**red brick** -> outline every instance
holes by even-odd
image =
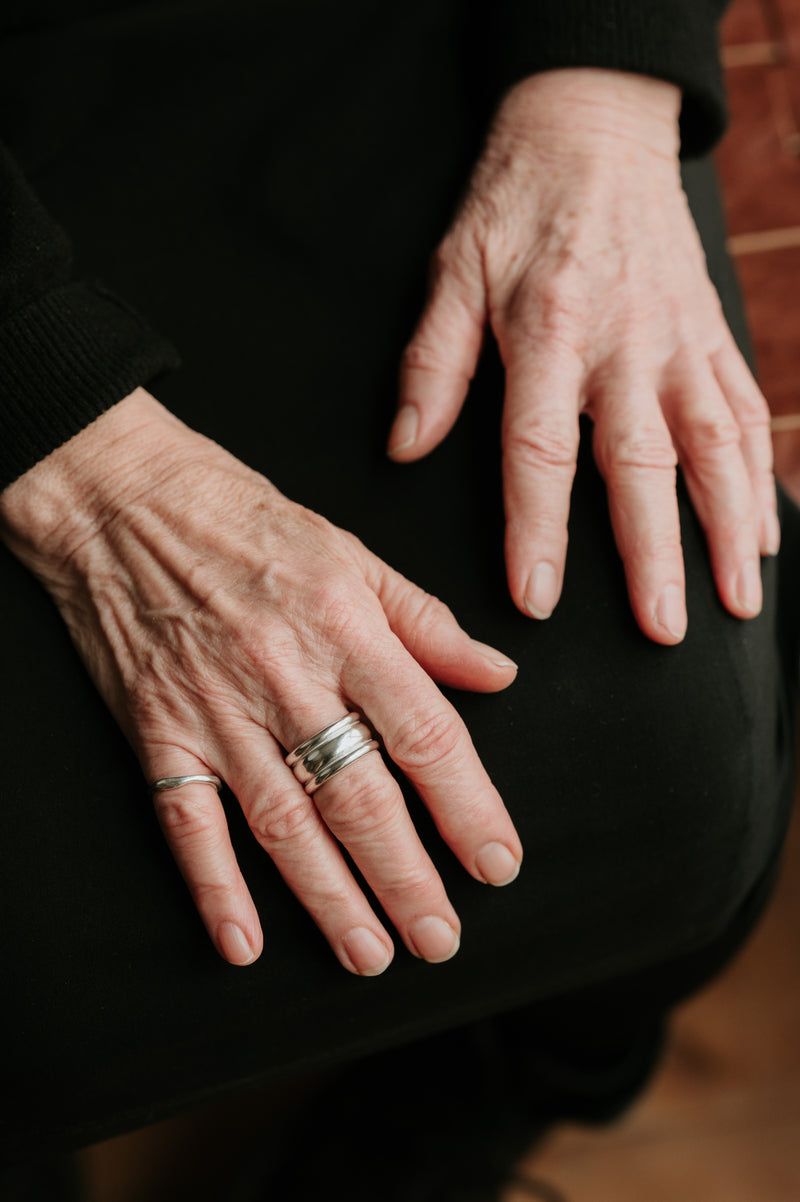
[[[756,355],[759,381],[774,414],[800,413],[800,253],[800,246],[739,256],[737,260],[738,273],[744,293],[747,312]]]
[[[735,0],[728,9],[721,23],[720,36],[722,44],[726,46],[768,42],[771,36],[762,0]]]
[[[722,183],[729,229],[732,234],[751,233],[800,225],[800,160],[790,149],[796,128],[786,86],[786,67],[778,66],[736,67],[726,73],[731,119],[729,131],[717,151],[716,157]]]

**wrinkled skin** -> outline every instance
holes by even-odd
[[[459,212],[434,256],[430,298],[403,361],[398,415],[388,443],[392,457],[405,462],[427,454],[450,430],[464,401],[488,322],[496,337],[506,371],[503,439],[507,573],[516,606],[537,618],[549,617],[560,594],[565,566],[570,490],[577,458],[579,414],[593,418],[595,459],[607,483],[611,516],[635,614],[643,632],[660,643],[675,643],[684,636],[687,621],[675,482],[678,461],[707,538],[717,589],[726,608],[739,617],[753,617],[761,607],[760,554],[775,554],[779,540],[768,409],[726,325],[680,181],[678,154],[679,91],[667,83],[607,71],[580,69],[545,73],[519,84],[501,106]]]
[[[176,419],[140,388],[2,492],[0,522],[5,541],[51,593],[93,678],[136,751],[147,779],[195,773],[218,774],[233,790],[257,838],[349,971],[369,975],[386,969],[393,942],[346,865],[339,844],[347,847],[409,951],[433,962],[456,952],[460,922],[380,755],[367,754],[308,798],[285,763],[283,754],[352,708],[360,710],[425,801],[447,843],[474,878],[499,885],[514,879],[523,853],[519,840],[459,718],[432,682],[492,692],[512,683],[516,666],[466,635],[446,608],[382,563],[352,536],[284,497],[269,482]],[[508,377],[503,433],[509,583],[516,604],[537,618],[550,614],[560,590],[580,412],[589,412],[635,612],[646,634],[665,644],[681,639],[686,621],[675,493],[675,461],[680,460],[706,532],[720,595],[732,612],[746,617],[760,608],[759,553],[778,549],[766,408],[726,329],[680,185],[676,157],[677,92],[667,84],[589,70],[550,73],[519,84],[502,104],[465,201],[436,256],[431,297],[400,371],[402,409],[390,441],[396,459],[412,459],[432,449],[453,424],[473,373],[487,320],[497,336]],[[195,784],[155,795],[159,820],[215,946],[232,964],[250,964],[263,948],[258,916],[236,863],[220,802],[209,785]]]
[[[147,780],[198,773],[218,775],[231,786],[257,838],[349,970],[371,976],[387,967],[393,944],[345,862],[336,840],[347,848],[411,952],[435,962],[457,951],[460,923],[409,816],[400,790],[378,754],[366,754],[308,797],[284,760],[285,753],[353,708],[361,710],[428,806],[445,840],[475,879],[500,885],[515,876],[522,854],[519,838],[456,712],[433,684],[432,677],[455,687],[492,691],[514,680],[515,664],[464,634],[447,608],[381,562],[355,538],[295,503],[214,443],[187,428],[140,388],[6,490],[0,506],[7,541],[50,591],[101,693],[137,752]],[[259,919],[231,848],[223,809],[212,787],[195,783],[154,795],[160,822],[208,930],[222,956],[239,965],[253,961],[263,947]]]

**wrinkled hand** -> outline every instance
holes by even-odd
[[[459,919],[413,826],[400,790],[378,754],[366,754],[308,797],[283,759],[286,752],[354,708],[361,711],[426,803],[442,836],[474,878],[499,885],[513,878],[523,853],[513,826],[457,715],[430,677],[456,687],[493,692],[511,683],[516,667],[499,653],[468,638],[445,607],[378,560],[355,538],[294,503],[216,444],[186,428],[141,388],[5,490],[0,501],[4,538],[52,593],[100,690],[137,752],[147,780],[194,773],[215,774],[228,782],[254,834],[349,971],[373,975],[389,965],[393,944],[346,864],[337,840],[347,848],[411,953],[431,961],[447,959],[458,947]],[[221,804],[209,785],[191,784],[155,795],[158,817],[215,946],[231,963],[250,963],[263,944],[258,915],[236,862]]]
[[[402,361],[399,410],[389,440],[389,454],[401,462],[415,459],[435,448],[457,419],[478,359],[487,318],[498,342],[507,377],[502,435],[508,581],[516,606],[537,618],[548,618],[560,596],[565,564],[570,493],[577,457],[579,413],[594,419],[594,455],[608,486],[610,513],[636,619],[649,637],[668,645],[684,637],[687,619],[675,480],[678,461],[707,538],[717,588],[725,606],[738,617],[754,616],[761,608],[760,554],[775,554],[779,540],[768,409],[726,325],[681,184],[677,152],[680,93],[670,84],[620,73],[582,69],[544,73],[514,88],[501,106],[459,212],[433,258],[431,296]]]

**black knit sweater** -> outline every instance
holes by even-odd
[[[174,35],[178,17],[191,37],[192,22],[212,19],[228,22],[242,72],[264,70],[264,47],[250,36],[248,19],[256,9],[279,8],[290,0],[173,0],[126,4],[119,0],[7,0],[0,21],[0,162],[0,489],[8,484],[138,386],[150,384],[160,373],[179,365],[178,352],[135,311],[98,279],[73,279],[70,239],[38,200],[18,163],[17,142],[26,147],[25,172],[47,171],[48,162],[69,153],[69,138],[30,150],[30,130],[37,127],[37,113],[64,107],[70,111],[73,129],[102,111],[110,73],[130,75],[133,106],[136,80],[146,87],[147,65],[141,62],[141,41],[133,41],[128,62],[119,56],[126,39],[113,38],[116,25],[146,20],[158,39],[160,15]],[[481,61],[475,65],[495,101],[513,83],[532,73],[559,67],[594,66],[651,75],[677,84],[684,91],[681,124],[683,154],[694,155],[709,150],[724,128],[725,110],[715,26],[727,0],[496,0],[492,3],[430,0],[451,11],[455,27],[470,21]],[[65,93],[63,72],[51,70],[61,37],[78,26],[85,36],[69,38],[69,90]],[[313,37],[313,8],[331,8],[327,0],[302,0],[309,10],[309,37]],[[340,5],[363,9],[365,21],[374,0],[338,0]],[[104,59],[102,35],[112,38],[115,57],[112,65]],[[158,180],[158,150],[153,149],[153,180]],[[218,96],[223,129],[226,96]]]

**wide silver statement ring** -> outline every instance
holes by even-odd
[[[299,746],[286,757],[286,761],[309,796],[337,773],[362,756],[378,748],[378,743],[358,712],[351,712],[341,719],[325,728]]]

